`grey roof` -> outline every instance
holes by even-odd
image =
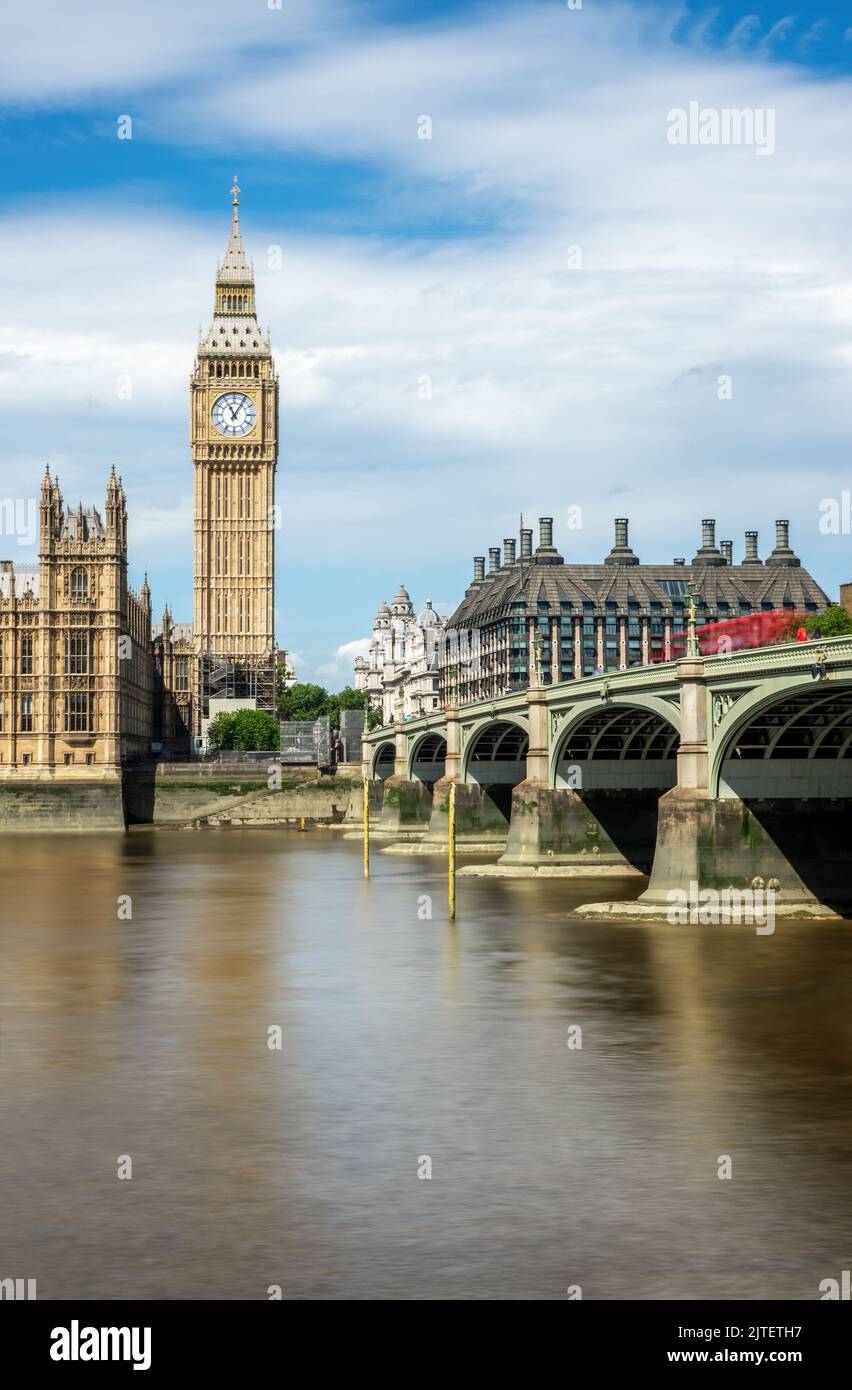
[[[217,356],[240,355],[269,355],[269,339],[265,337],[257,321],[256,315],[244,313],[240,315],[227,314],[216,314],[206,335],[202,337],[199,346],[199,355],[213,354]]]
[[[193,624],[189,623],[172,623],[171,634],[173,643],[181,641],[192,641],[193,633]],[[162,640],[163,630],[162,622],[152,625],[152,638],[155,640]]]
[[[83,509],[81,514],[79,510],[70,510],[66,513],[61,533],[61,539],[75,541],[96,539],[101,540],[105,539],[105,530],[100,515],[94,507]],[[79,527],[82,514],[82,529]]]
[[[424,628],[439,627],[443,624],[440,616],[434,609],[430,600],[427,600],[426,608],[422,611],[417,620],[419,627]]]
[[[661,586],[679,582],[704,598],[706,610],[716,611],[721,601],[735,611],[743,599],[758,611],[765,600],[780,609],[786,602],[803,609],[808,602],[823,609],[830,599],[800,564],[745,565],[599,564],[565,564],[561,556],[550,554],[541,559],[538,552],[523,562],[523,575],[520,562],[503,566],[484,580],[471,584],[449,622],[450,627],[471,626],[509,614],[513,604],[524,600],[529,611],[536,612],[538,604],[546,602],[557,615],[564,600],[572,603],[575,612],[581,615],[583,603],[591,602],[600,609],[609,601],[626,611],[629,603],[638,603],[640,609],[649,612],[652,604],[661,606],[654,612],[671,613],[678,594]]]
[[[40,570],[38,565],[26,565],[14,566],[14,562],[4,562],[0,575],[0,597],[7,600],[10,596],[11,584],[11,575],[14,571],[15,587],[15,593],[18,600],[28,592],[36,599],[40,596]]]

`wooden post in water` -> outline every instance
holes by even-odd
[[[365,879],[369,877],[369,797],[368,780],[365,776],[363,780],[363,874]]]
[[[455,799],[456,783],[452,781],[449,790],[448,825],[448,893],[449,915],[450,920],[455,920]]]

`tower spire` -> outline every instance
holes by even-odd
[[[253,285],[253,273],[242,246],[239,218],[239,199],[240,189],[235,174],[231,190],[232,206],[232,224],[226,252],[217,276],[217,284],[222,285],[232,284]]]

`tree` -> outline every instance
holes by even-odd
[[[348,686],[336,694],[332,694],[327,697],[327,711],[331,720],[331,727],[337,729],[340,725],[340,711],[347,709],[366,709],[368,697],[366,691],[357,691]]]
[[[278,711],[281,718],[286,721],[297,721],[314,720],[329,713],[329,696],[325,688],[317,684],[297,682],[288,689],[278,691]]]
[[[221,713],[212,720],[208,729],[208,741],[212,749],[223,751],[235,750],[242,751],[277,751],[280,745],[280,734],[278,720],[265,710],[243,709],[232,713]]]
[[[286,690],[279,684],[277,705],[279,717],[286,721],[312,721],[324,716],[329,716],[331,729],[336,730],[340,728],[340,711],[348,709],[362,709],[365,714],[365,726],[367,731],[371,731],[383,722],[381,709],[370,708],[368,692],[355,690],[348,686],[339,692],[331,695],[322,685],[308,683],[296,683]]]
[[[381,708],[375,707],[368,707],[366,710],[366,728],[369,733],[382,724],[382,712]]]
[[[233,748],[233,715],[221,712],[209,724],[207,734],[208,743],[211,749],[218,750],[229,750]]]
[[[841,605],[831,604],[823,613],[810,615],[803,624],[811,635],[818,637],[831,637],[852,634],[852,617]]]
[[[243,709],[236,712],[233,717],[234,721],[233,746],[237,751],[277,751],[280,746],[280,732],[278,720],[266,710]]]

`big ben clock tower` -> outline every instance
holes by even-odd
[[[195,476],[194,511],[194,642],[198,663],[195,733],[201,733],[201,721],[209,715],[211,698],[255,699],[259,708],[275,709],[274,566],[274,492],[278,445],[278,383],[268,337],[264,337],[257,321],[253,270],[243,251],[239,222],[239,189],[235,178],[232,190],[233,220],[226,253],[217,273],[213,322],[200,341],[191,382],[191,444]]]

